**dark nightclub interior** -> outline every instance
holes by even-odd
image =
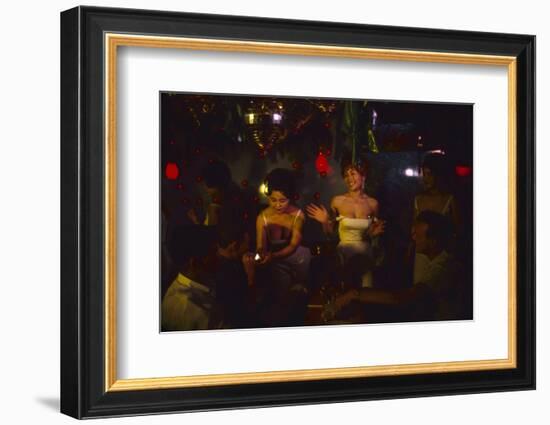
[[[161,274],[161,331],[221,329],[473,319],[473,105],[463,104],[161,92],[160,97]]]

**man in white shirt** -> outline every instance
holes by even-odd
[[[448,253],[447,249],[452,233],[452,227],[447,218],[435,212],[429,211],[422,211],[417,218],[413,226],[412,237],[415,243],[415,248],[417,259],[414,271],[413,282],[415,290],[421,289],[428,292],[433,301],[434,310],[433,315],[435,320],[447,320],[458,319],[463,309],[463,293],[464,277],[460,266],[453,256]]]
[[[440,214],[430,211],[423,211],[418,216],[413,226],[412,237],[415,242],[415,251],[419,260],[415,266],[413,285],[409,288],[398,290],[382,290],[366,288],[348,291],[337,299],[336,304],[338,309],[347,305],[352,301],[357,301],[363,304],[400,305],[412,307],[411,320],[447,320],[464,319],[464,280],[461,267],[447,251],[447,247],[452,234],[452,227],[446,218]]]

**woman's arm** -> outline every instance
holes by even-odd
[[[262,212],[257,216],[256,225],[256,248],[257,252],[261,255],[265,254],[267,245],[266,242],[266,231],[263,220],[262,216]]]
[[[214,226],[218,224],[221,210],[221,206],[220,205],[211,203],[208,207],[207,212],[207,214],[205,220],[203,224],[209,226]]]
[[[419,210],[419,195],[415,195],[414,199],[413,210],[413,222],[415,221],[420,211]]]
[[[331,200],[330,207],[330,212],[327,225],[324,229],[325,233],[330,235],[331,234],[335,231],[335,226],[336,218],[338,215],[337,197],[333,197]]]
[[[394,305],[400,305],[404,306],[413,304],[429,296],[432,292],[431,288],[423,284],[417,284],[410,288],[389,290],[385,289],[362,288],[358,290],[352,289],[337,297],[335,301],[335,306],[338,311],[353,301],[357,301],[362,304]]]
[[[330,211],[327,210],[323,205],[319,206],[312,204],[308,205],[306,208],[307,213],[309,217],[319,222],[322,226],[323,232],[326,234],[332,234],[334,230],[334,218],[336,214],[337,209],[335,203],[335,198],[331,199]]]
[[[385,221],[377,219],[379,211],[379,205],[377,200],[373,198],[370,198],[370,208],[371,214],[373,218],[372,224],[367,228],[367,234],[372,238],[380,235],[384,233],[385,227]]]
[[[456,199],[453,194],[452,196],[450,205],[452,222],[453,224],[455,233],[459,235],[462,234],[462,219]]]
[[[288,256],[292,254],[300,244],[302,239],[302,229],[304,221],[304,217],[301,213],[294,221],[292,229],[292,234],[290,243],[282,249],[272,254],[272,258],[283,258]]]

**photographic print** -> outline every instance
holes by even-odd
[[[61,13],[61,412],[76,418],[134,415],[535,389],[535,37],[531,35],[449,30],[80,6]]]
[[[473,319],[473,105],[370,99],[339,99],[199,93],[160,92],[160,250],[161,332],[180,331],[459,320]]]

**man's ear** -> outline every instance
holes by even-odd
[[[439,247],[438,248],[438,243],[436,239],[434,238],[428,238],[429,247],[431,251],[437,251]]]

